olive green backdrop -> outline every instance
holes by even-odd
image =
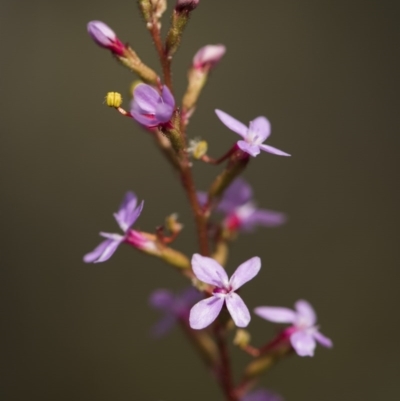
[[[179,212],[186,228],[177,246],[190,254],[197,249],[187,203],[176,178],[144,131],[103,104],[106,91],[121,91],[125,97],[134,76],[113,61],[111,55],[95,46],[86,33],[86,22],[92,19],[104,20],[152,66],[157,67],[156,55],[134,0],[95,1],[3,0],[0,5],[1,71],[0,101],[1,105],[0,163],[1,185],[1,350],[0,398],[6,401],[219,400],[220,392],[178,329],[160,341],[151,341],[147,333],[159,315],[148,307],[148,295],[155,287],[182,289],[186,282],[170,268],[123,246],[109,262],[85,266],[81,257],[99,242],[98,231],[116,231],[112,216],[127,189],[133,189],[146,204],[137,226],[150,232],[168,213]],[[204,92],[188,133],[210,142],[210,154],[218,156],[238,138],[218,121],[213,110],[218,107],[245,122],[264,114],[272,121],[273,131],[269,143],[294,155],[290,159],[264,154],[252,160],[244,176],[253,184],[259,205],[289,213],[289,224],[279,229],[260,229],[254,234],[241,237],[232,250],[228,267],[230,272],[245,259],[259,254],[264,264],[258,277],[243,289],[243,296],[250,308],[260,305],[290,306],[301,297],[315,305],[323,332],[334,340],[334,350],[318,349],[314,358],[288,358],[262,379],[262,384],[279,392],[289,401],[367,401],[400,399],[399,376],[399,194],[398,185],[399,126],[398,97],[399,7],[392,1],[356,0],[344,1],[202,0],[192,19],[174,62],[174,78],[179,96],[186,85],[186,69],[198,48],[208,43],[224,43],[228,50]],[[256,344],[262,344],[276,327],[254,316],[250,326]],[[203,189],[220,168],[198,164],[194,165],[199,185]],[[236,350],[237,369],[249,359]]]

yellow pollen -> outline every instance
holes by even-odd
[[[107,106],[117,108],[121,106],[122,102],[122,97],[120,93],[116,92],[108,92],[105,99],[106,101]]]

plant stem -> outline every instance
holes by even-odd
[[[221,323],[217,320],[214,326],[214,330],[216,339],[217,346],[219,350],[221,363],[218,369],[218,376],[220,384],[228,401],[238,401],[238,398],[235,393],[233,379],[232,375],[230,358],[226,341],[225,330]]]

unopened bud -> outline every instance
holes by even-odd
[[[208,144],[206,141],[202,140],[191,140],[189,144],[188,151],[195,159],[199,159],[204,156],[207,152],[208,148]]]
[[[201,48],[195,55],[193,59],[193,67],[197,69],[202,69],[211,68],[215,66],[222,58],[226,51],[226,47],[221,44],[216,45],[207,45]]]
[[[120,107],[122,103],[122,97],[120,93],[116,92],[108,92],[105,99],[106,101],[107,106],[111,107],[116,108]]]
[[[244,347],[248,345],[250,343],[251,337],[249,332],[243,329],[237,329],[233,342],[236,345],[240,347]]]
[[[175,7],[175,10],[180,13],[184,12],[188,13],[194,10],[198,5],[200,1],[201,0],[178,0]]]
[[[116,34],[109,26],[104,23],[100,21],[90,21],[87,25],[87,30],[92,39],[101,47],[105,48],[111,51],[115,54],[120,55],[124,54],[125,47],[123,43],[119,40]]]

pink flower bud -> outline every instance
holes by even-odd
[[[200,1],[201,0],[178,0],[176,4],[175,9],[178,13],[183,12],[190,12],[194,10],[198,5]]]
[[[207,67],[214,67],[218,63],[225,53],[226,49],[224,45],[221,44],[217,45],[207,45],[201,48],[195,55],[193,59],[193,67],[197,69],[203,69]]]
[[[118,38],[115,32],[106,24],[100,21],[90,21],[87,25],[87,29],[89,34],[94,41],[101,47],[108,49],[115,54],[119,55],[123,55],[125,47],[122,42]]]

